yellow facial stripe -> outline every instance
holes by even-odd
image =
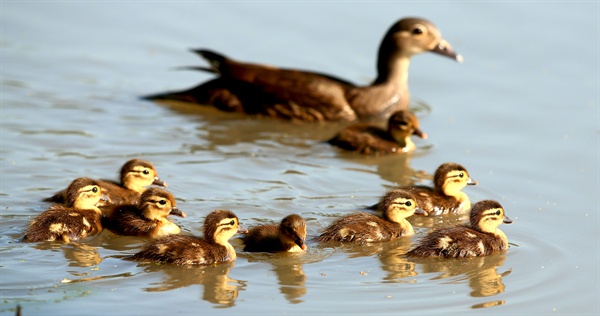
[[[496,216],[503,218],[504,216],[504,210],[501,208],[496,208],[494,209],[486,210],[483,215],[483,217],[487,217]]]

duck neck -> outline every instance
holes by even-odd
[[[380,85],[387,85],[395,87],[399,90],[404,90],[408,91],[408,73],[410,61],[410,57],[394,57],[392,54],[380,52],[377,69],[378,69],[378,76],[373,84]]]
[[[219,245],[223,246],[227,249],[228,255],[229,260],[232,261],[236,259],[236,254],[235,250],[229,241],[230,236],[228,236],[218,235],[214,237],[214,242]]]
[[[101,214],[101,210],[96,206],[97,202],[96,203],[92,203],[88,200],[87,199],[81,200],[82,199],[77,199],[73,205],[73,208],[77,209],[88,210],[92,210],[100,214]]]
[[[146,187],[142,185],[140,185],[136,179],[129,178],[125,178],[123,182],[123,186],[130,190],[134,191],[140,194],[144,192],[146,189]]]
[[[397,224],[401,227],[403,236],[413,235],[414,234],[414,230],[412,226],[405,217],[394,214],[395,215],[386,214],[386,216],[388,220]]]
[[[407,136],[405,132],[401,132],[397,131],[396,132],[392,131],[390,133],[392,137],[398,145],[399,145],[403,152],[407,152],[412,151],[416,149],[416,146],[409,136]]]
[[[508,241],[507,237],[504,232],[499,229],[496,229],[495,234],[496,235],[501,239],[502,239],[503,243],[504,249],[508,248]]]

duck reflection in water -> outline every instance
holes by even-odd
[[[72,242],[67,244],[54,241],[56,242],[45,242],[32,244],[32,247],[41,250],[48,250],[56,252],[59,250],[63,252],[64,256],[68,261],[69,266],[74,267],[88,267],[100,264],[103,260],[99,253],[97,248],[93,246],[77,242]]]
[[[230,269],[236,264],[233,262],[223,264],[200,266],[185,266],[149,264],[144,270],[146,273],[159,272],[164,273],[166,277],[163,282],[151,284],[153,286],[143,289],[149,292],[156,292],[167,291],[194,285],[203,285],[203,290],[202,299],[216,305],[216,307],[230,307],[234,305],[240,291],[245,289],[246,285],[246,281],[236,280],[228,277]]]
[[[314,256],[321,258],[319,254],[310,254],[308,259],[306,252],[289,252],[267,253],[263,252],[259,253],[244,252],[239,256],[247,258],[248,262],[262,262],[272,264],[272,269],[278,280],[280,293],[287,299],[289,303],[295,304],[305,302],[302,298],[308,292],[305,283],[307,278],[303,270],[303,263],[314,259]]]

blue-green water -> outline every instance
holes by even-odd
[[[24,315],[261,314],[598,314],[599,278],[599,11],[598,2],[284,2],[106,2],[45,2],[1,1],[1,44],[0,312],[9,316],[20,303]],[[40,200],[66,185],[75,177],[114,178],[121,165],[132,156],[152,161],[189,217],[175,220],[186,233],[199,234],[204,216],[212,209],[225,208],[235,211],[245,227],[278,220],[293,212],[308,219],[308,236],[315,236],[336,217],[373,203],[388,188],[397,184],[428,183],[432,172],[442,162],[453,161],[463,164],[481,185],[464,189],[473,200],[498,199],[515,222],[501,227],[512,245],[506,254],[469,260],[410,262],[401,256],[428,227],[455,223],[457,218],[413,219],[417,234],[413,239],[360,247],[328,247],[309,242],[309,252],[297,255],[246,254],[238,239],[233,241],[239,255],[235,264],[210,267],[143,266],[120,258],[138,251],[145,241],[103,233],[84,242],[69,244],[23,244],[16,242],[31,219],[49,206]],[[427,140],[416,143],[422,149],[408,156],[371,158],[343,154],[319,141],[330,138],[341,126],[299,125],[179,106],[167,106],[139,100],[140,95],[190,87],[211,77],[207,74],[173,70],[177,67],[203,63],[188,48],[211,48],[241,60],[326,72],[359,83],[368,83],[375,75],[375,55],[380,39],[391,23],[404,16],[423,16],[434,22],[465,60],[463,65],[432,54],[416,56],[411,64],[409,84]]]

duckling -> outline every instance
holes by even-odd
[[[422,186],[405,186],[399,187],[412,193],[417,201],[418,207],[423,211],[421,214],[427,216],[434,216],[451,213],[464,213],[468,212],[471,206],[470,198],[461,190],[467,185],[478,185],[478,181],[471,179],[466,169],[457,163],[449,162],[443,164],[438,167],[434,175],[434,187]],[[379,207],[379,203],[369,207],[371,209],[376,209],[383,210]]]
[[[147,245],[143,250],[130,257],[131,260],[140,261],[152,261],[182,265],[192,265],[196,264],[201,265],[229,262],[236,260],[236,253],[233,247],[228,240],[237,233],[239,225],[239,221],[237,216],[233,212],[225,210],[215,210],[209,214],[206,218],[203,229],[204,233],[204,238],[194,236],[178,235],[169,235],[156,240]]]
[[[416,200],[410,192],[400,189],[396,189],[388,192],[384,197],[381,203],[382,210],[384,208],[383,219],[368,213],[360,212],[339,219],[332,223],[316,240],[324,242],[334,240],[344,242],[356,242],[361,243],[386,241],[398,238],[402,236],[410,236],[414,234],[412,226],[406,219],[419,211]]]
[[[449,43],[443,39],[440,32],[433,23],[421,18],[404,18],[394,23],[385,34],[379,48],[377,67],[378,76],[369,86],[358,86],[348,81],[325,74],[316,72],[280,68],[257,64],[239,62],[215,52],[203,49],[192,51],[205,59],[211,67],[185,67],[189,69],[205,71],[216,74],[217,78],[185,91],[164,93],[143,97],[148,100],[173,100],[213,106],[223,111],[238,112],[297,121],[350,121],[358,119],[386,118],[397,110],[408,109],[409,102],[408,79],[408,70],[411,57],[424,52],[433,52],[462,62],[462,57],[456,54]]]
[[[154,185],[166,187],[169,185],[160,179],[156,170],[152,163],[139,159],[133,159],[126,162],[122,167],[120,171],[120,184],[110,180],[97,180],[102,189],[103,193],[110,199],[110,203],[115,205],[126,204],[137,204],[141,194],[145,191],[147,186]],[[43,200],[47,202],[65,203],[66,199],[66,191],[63,190],[48,198]]]
[[[244,239],[245,246],[244,251],[253,252],[301,252],[307,249],[305,242],[306,238],[306,221],[298,215],[293,214],[287,216],[281,221],[280,225],[262,225],[250,229]]]
[[[29,242],[50,241],[61,240],[65,242],[81,239],[85,237],[94,235],[102,231],[101,218],[101,210],[97,207],[102,197],[102,189],[98,182],[89,178],[77,178],[71,182],[66,191],[66,197],[67,205],[54,205],[34,218],[30,225],[26,230],[22,241]]]
[[[443,257],[448,258],[484,256],[503,251],[508,249],[508,241],[506,235],[497,227],[503,223],[509,224],[513,221],[505,215],[505,212],[501,204],[493,200],[486,200],[475,203],[470,212],[470,224],[467,226],[460,226],[436,230],[421,239],[414,248],[407,252],[407,256],[418,257]]]
[[[171,193],[161,188],[152,187],[148,189],[142,194],[138,205],[118,205],[113,207],[108,216],[103,218],[104,227],[116,234],[120,235],[146,237],[159,238],[171,234],[179,234],[181,230],[176,224],[168,220],[166,216],[173,215],[185,218],[186,214],[177,208],[175,199]]]
[[[349,151],[354,151],[368,155],[380,155],[396,153],[404,153],[413,151],[417,148],[410,138],[411,135],[416,135],[424,139],[428,138],[426,134],[419,129],[419,122],[415,115],[407,110],[400,110],[391,115],[388,121],[388,126],[386,130],[368,123],[358,123],[348,126],[333,138],[328,141],[329,144],[336,146]]]

